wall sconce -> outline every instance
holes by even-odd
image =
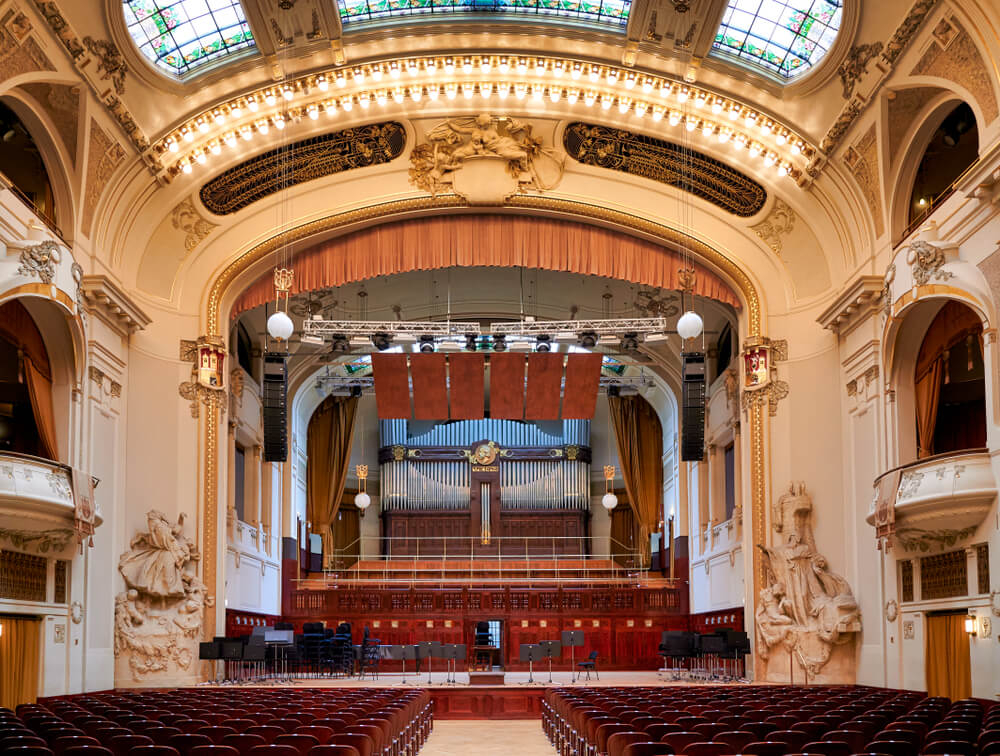
[[[978,633],[978,629],[977,616],[969,614],[965,619],[964,624],[965,631],[971,636],[976,636]]]

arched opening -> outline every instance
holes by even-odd
[[[20,117],[2,101],[0,101],[0,171],[7,179],[19,195],[41,216],[52,223],[56,223],[55,202],[52,184],[43,159],[39,146]]]
[[[946,113],[932,135],[918,162],[909,201],[907,221],[908,227],[920,222],[951,193],[953,183],[978,159],[979,147],[978,127],[974,113],[967,103],[962,102]]]
[[[914,376],[916,427],[919,457],[985,447],[986,441],[985,375],[984,371],[981,320],[969,307],[956,301],[949,301],[939,311],[925,333],[918,355]]]
[[[0,450],[27,454],[53,460],[59,460],[53,397],[53,374],[48,352],[38,327],[26,308],[19,301],[12,301],[0,306]]]

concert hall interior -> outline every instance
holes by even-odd
[[[668,754],[1000,754],[1000,348],[1000,4],[987,0],[0,0],[0,753],[40,754],[427,756],[498,753],[621,756]]]

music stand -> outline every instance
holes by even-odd
[[[717,668],[718,658],[726,652],[727,648],[726,638],[718,634],[701,634],[701,649],[704,656],[708,657],[709,671],[709,678],[714,679],[717,675]]]
[[[538,644],[521,644],[519,657],[521,662],[529,662],[529,678],[526,684],[533,684],[533,661],[540,661],[542,657],[541,648]]]
[[[571,683],[577,682],[576,681],[575,647],[582,647],[584,644],[584,632],[581,630],[566,630],[561,632],[561,644],[564,648],[567,646],[571,648]]]
[[[445,681],[451,684],[457,684],[456,672],[457,670],[457,661],[466,659],[467,649],[466,644],[444,644],[444,658],[449,662],[449,676]]]
[[[552,661],[554,657],[560,657],[562,652],[562,646],[560,641],[551,640],[539,641],[542,658],[548,658],[549,676],[548,682],[552,684]]]

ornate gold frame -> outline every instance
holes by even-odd
[[[467,203],[457,196],[450,195],[393,201],[333,215],[292,228],[253,247],[228,264],[212,282],[205,310],[206,338],[223,338],[221,305],[224,296],[237,277],[284,245],[297,242],[317,234],[373,221],[385,222],[424,211],[443,211],[468,209]],[[761,302],[754,283],[736,263],[714,248],[676,229],[624,212],[575,201],[520,194],[509,200],[504,207],[591,220],[626,228],[665,243],[685,247],[728,277],[743,296],[747,317],[747,340],[762,338]],[[216,579],[218,498],[218,454],[220,410],[209,407],[205,414],[203,439],[204,451],[203,509],[205,520],[202,546],[203,580],[213,593]],[[764,407],[758,404],[748,408],[748,421],[750,428],[750,462],[752,537],[755,545],[766,543],[766,441]],[[754,596],[760,592],[762,577],[759,550],[754,546],[753,574]],[[205,638],[215,635],[215,617],[213,613],[204,623]]]

